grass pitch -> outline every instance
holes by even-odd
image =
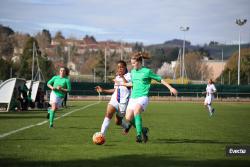
[[[215,116],[210,118],[206,110],[201,103],[175,102],[150,102],[146,112],[143,113],[143,125],[149,127],[150,130],[148,143],[139,144],[135,142],[135,129],[131,129],[130,133],[126,136],[122,135],[122,130],[112,122],[106,136],[106,143],[100,146],[92,144],[92,135],[100,129],[105,113],[107,102],[95,103],[97,102],[69,102],[69,107],[56,113],[56,117],[60,117],[55,123],[55,128],[48,128],[48,121],[46,124],[46,111],[40,111],[8,113],[0,113],[0,156],[0,166],[61,166],[81,166],[92,167],[107,166],[126,167],[130,166],[137,167],[141,166],[145,167],[150,166],[175,166],[179,167],[194,166],[249,166],[250,162],[250,156],[242,156],[226,157],[225,146],[238,145],[250,146],[250,105],[246,103],[216,103],[213,105],[216,110]]]

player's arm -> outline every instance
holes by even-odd
[[[161,83],[169,89],[171,93],[173,93],[175,95],[179,94],[177,93],[179,92],[165,81],[164,81],[162,78]]]
[[[55,90],[57,88],[53,87],[54,80],[55,82],[55,77],[52,77],[48,82],[47,84],[48,88],[52,89],[50,90]]]
[[[212,94],[215,94],[217,91],[214,85],[212,89]]]
[[[171,94],[173,93],[175,95],[179,94],[178,93],[178,91],[165,81],[158,75],[152,72],[152,70],[150,70],[149,73],[149,77],[161,83],[169,89]]]
[[[128,83],[115,84],[115,86],[121,86],[132,87],[132,85],[133,87],[132,82],[126,82]]]
[[[131,79],[129,76],[127,79],[123,76],[125,75],[121,76],[121,78],[124,80],[122,81],[124,82],[120,83],[115,82],[115,86],[124,86],[130,88],[133,86],[131,80]]]
[[[207,93],[206,91],[204,91],[200,93],[204,94],[208,94]]]
[[[124,76],[123,74],[121,77],[124,83],[128,83],[128,82]]]
[[[115,89],[103,89],[102,87],[98,86],[96,86],[95,89],[96,91],[102,93],[106,93],[110,94],[114,93]]]
[[[70,90],[62,87],[60,86],[59,85],[57,89],[65,93],[69,92]]]
[[[65,93],[67,93],[71,91],[71,84],[69,79],[67,79],[66,82],[66,86],[67,88],[60,87],[58,90],[60,90],[64,92]]]

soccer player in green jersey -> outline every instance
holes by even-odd
[[[48,127],[53,127],[53,123],[55,114],[55,111],[61,106],[63,98],[66,96],[64,95],[70,91],[71,91],[71,84],[69,79],[66,73],[67,68],[65,67],[61,67],[60,70],[59,75],[53,77],[48,81],[47,86],[52,90],[50,96],[50,103],[51,107],[48,112],[49,112],[49,118],[50,126]]]
[[[177,95],[177,90],[175,89],[161,78],[160,76],[153,73],[151,69],[142,66],[142,60],[145,59],[149,59],[149,55],[145,53],[140,52],[134,53],[131,58],[131,63],[133,68],[131,72],[132,84],[132,88],[131,97],[130,97],[126,112],[126,116],[125,116],[127,121],[131,122],[132,125],[135,125],[137,134],[136,138],[136,142],[140,143],[143,141],[146,143],[148,139],[148,128],[143,128],[142,125],[142,118],[141,114],[146,108],[148,104],[149,89],[150,89],[152,79],[157,81],[161,83],[169,89],[171,93]]]

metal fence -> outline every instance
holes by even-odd
[[[240,97],[245,98],[250,98],[250,86],[248,85],[244,85],[240,86],[236,85],[216,85],[217,90],[216,97],[219,98],[231,98],[229,97],[236,98]],[[94,90],[95,86],[99,85],[106,89],[112,89],[114,84],[110,83],[79,83],[73,82],[72,85],[72,90],[69,95],[76,96],[96,96],[97,92]],[[203,97],[205,96],[201,93],[204,92],[206,88],[206,84],[200,84],[196,85],[192,84],[173,84],[173,88],[174,87],[179,91],[178,96],[181,97]],[[168,90],[164,85],[158,84],[152,84],[149,94],[149,96],[171,96],[170,92]]]

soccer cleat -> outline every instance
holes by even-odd
[[[212,117],[213,113],[211,112],[209,112],[209,117]]]
[[[50,113],[47,113],[47,114],[46,118],[49,119],[50,115]]]
[[[143,127],[142,130],[142,137],[145,144],[148,140],[148,135],[149,129],[147,127]]]
[[[131,124],[127,126],[129,127],[123,129],[123,134],[126,135],[127,135],[132,125]]]
[[[142,139],[141,135],[137,135],[139,136],[136,136],[136,142],[138,143],[142,143]]]

